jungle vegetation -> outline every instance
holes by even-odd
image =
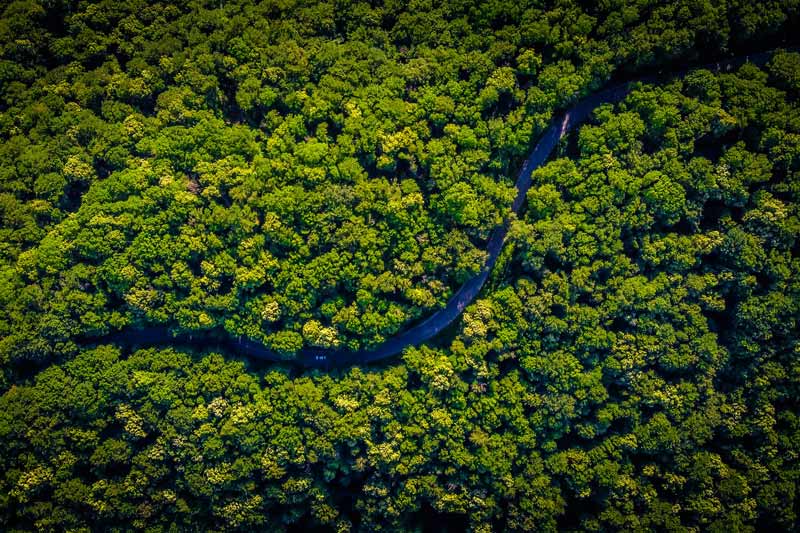
[[[253,362],[207,347],[128,347],[80,340],[130,327],[164,324],[181,332],[217,329],[258,339],[290,359],[303,345],[357,349],[372,346],[435,311],[482,264],[487,236],[509,213],[516,169],[556,111],[612,81],[790,45],[800,21],[798,1],[468,2],[116,1],[22,0],[5,5],[0,23],[0,530],[12,531],[442,530],[503,531],[789,531],[797,529],[800,435],[800,53],[779,50],[763,69],[750,64],[720,75],[701,69],[655,84],[641,83],[621,104],[600,106],[590,121],[563,141],[554,159],[540,169],[487,288],[447,335],[383,365],[326,372]]]

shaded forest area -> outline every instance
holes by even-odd
[[[721,2],[389,3],[22,2],[9,3],[0,22],[0,391],[0,528],[7,530],[419,530],[446,526],[480,532],[558,530],[791,531],[797,528],[800,433],[800,244],[800,54],[778,52],[763,70],[750,65],[720,76],[701,70],[658,86],[641,84],[621,104],[602,106],[535,175],[527,201],[483,296],[467,309],[447,342],[410,349],[394,364],[324,373],[256,366],[221,352],[80,345],[75,339],[132,325],[167,324],[181,332],[218,328],[262,340],[289,357],[302,346],[371,347],[432,311],[480,266],[487,233],[509,212],[515,169],[555,112],[612,79],[784,45],[798,22],[798,2]]]

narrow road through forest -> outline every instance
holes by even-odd
[[[298,364],[308,367],[328,368],[375,362],[397,355],[407,347],[420,344],[434,337],[450,325],[477,296],[484,285],[502,250],[509,227],[507,222],[492,232],[487,245],[487,258],[480,272],[462,285],[445,306],[420,323],[369,350],[351,351],[337,349],[303,348],[291,359],[286,359],[257,340],[233,337],[226,333],[223,339],[201,332],[173,335],[167,326],[154,326],[140,329],[127,328],[103,337],[93,338],[92,342],[106,341],[135,346],[150,345],[189,344],[205,348],[211,344],[222,345],[227,349],[257,359]],[[545,163],[562,137],[587,119],[594,109],[603,104],[620,102],[628,94],[635,83],[663,80],[683,76],[689,69],[644,77],[618,84],[589,95],[554,117],[521,167],[516,180],[517,193],[511,209],[516,215],[520,212],[531,184],[532,173]],[[715,63],[696,66],[693,70],[702,68],[717,72],[730,70],[748,62],[761,66],[767,62],[775,51],[742,56]]]

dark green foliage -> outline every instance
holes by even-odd
[[[304,344],[355,348],[372,346],[438,307],[481,266],[486,236],[505,215],[513,197],[512,176],[517,164],[556,106],[563,106],[606,80],[615,68],[659,64],[676,57],[692,59],[695,44],[724,51],[754,33],[776,39],[796,11],[793,3],[757,15],[747,6],[678,5],[580,7],[569,3],[535,8],[515,3],[326,4],[93,2],[89,3],[18,1],[6,6],[0,36],[2,44],[0,142],[1,269],[13,292],[24,285],[43,292],[33,307],[12,295],[2,297],[9,316],[0,323],[3,359],[50,358],[68,336],[136,324],[166,324],[179,330],[222,328],[235,335],[246,335],[291,353]],[[791,58],[775,58],[775,73],[782,86],[793,87]]]
[[[763,70],[750,65],[720,76],[701,69],[661,86],[642,85],[617,106],[605,105],[559,149],[559,157],[536,172],[523,215],[515,220],[491,289],[466,310],[448,339],[413,349],[387,367],[325,373],[250,366],[212,348],[198,354],[181,347],[137,350],[77,344],[80,335],[109,333],[128,325],[164,324],[187,332],[217,328],[263,340],[288,358],[305,345],[356,348],[373,345],[430,313],[483,263],[485,239],[511,206],[513,172],[555,111],[603,84],[614,73],[666,68],[775,43],[797,26],[797,2],[481,3],[112,2],[22,1],[6,4],[0,26],[0,519],[1,530],[307,530],[553,530],[779,531],[796,529],[800,442],[800,262],[797,239],[800,234],[800,55],[778,52]]]
[[[582,462],[582,479],[564,461],[559,472],[579,501],[594,511],[581,518],[580,529],[669,529],[691,525],[708,530],[790,529],[796,521],[791,502],[797,487],[797,331],[800,312],[800,264],[795,241],[800,232],[797,161],[781,162],[781,152],[769,148],[769,138],[797,136],[800,114],[797,101],[764,84],[769,74],[747,65],[736,74],[717,76],[700,70],[664,88],[644,88],[631,94],[615,112],[608,108],[596,112],[596,124],[583,127],[578,136],[576,162],[562,158],[537,172],[527,218],[515,227],[522,269],[515,288],[528,315],[518,358],[533,383],[546,388],[549,398],[562,389],[566,394],[554,415],[572,423],[559,426],[555,441],[574,445],[552,457]],[[773,77],[786,79],[781,69],[798,57],[777,55],[770,70]]]

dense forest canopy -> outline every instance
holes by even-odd
[[[480,269],[487,234],[509,213],[515,169],[554,111],[604,83],[622,65],[632,72],[676,59],[696,61],[742,48],[757,36],[760,45],[779,38],[797,12],[792,5],[755,10],[753,4],[666,3],[530,6],[510,2],[480,3],[259,3],[35,2],[26,0],[8,5],[2,23],[2,182],[2,303],[9,317],[1,322],[3,358],[42,359],[68,349],[76,333],[103,333],[128,325],[165,324],[183,332],[217,328],[258,339],[289,357],[302,346],[361,348],[372,346],[443,304],[456,287]]]
[[[555,158],[539,170],[488,286],[448,334],[383,366],[324,373],[243,361],[230,353],[179,346],[137,349],[80,339],[133,326],[164,325],[182,333],[218,329],[260,340],[289,359],[304,345],[356,349],[373,346],[430,314],[482,266],[488,233],[509,215],[516,169],[555,113],[608,82],[790,44],[800,23],[798,1],[782,2],[375,2],[101,2],[16,1],[5,6],[0,25],[0,530],[415,530],[574,530],[777,531],[797,529],[800,470],[800,212],[800,53],[778,51],[767,64],[718,74],[702,69],[661,82],[640,84],[622,103],[598,107],[589,123],[564,139]]]

